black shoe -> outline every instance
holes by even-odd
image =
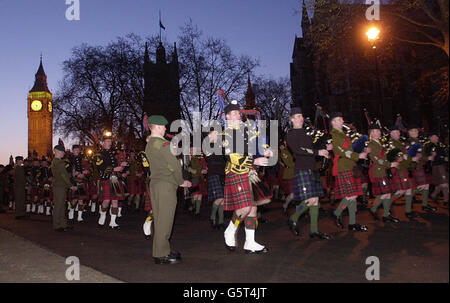
[[[236,246],[228,246],[226,243],[225,246],[229,251],[234,252],[236,250]]]
[[[323,240],[328,240],[332,238],[329,235],[321,233],[322,232],[316,232],[314,233],[310,233],[310,238],[312,239],[317,238]]]
[[[268,248],[266,247],[264,247],[264,248],[258,251],[256,251],[246,250],[246,249],[244,250],[246,254],[255,254],[253,253],[259,254],[266,253],[268,252]]]
[[[382,218],[383,222],[388,222],[399,223],[400,221],[400,220],[396,218],[391,216],[390,214],[389,216],[385,217]]]
[[[288,219],[287,224],[291,232],[296,236],[300,236],[300,234],[297,223],[291,220],[289,220]]]
[[[412,212],[407,212],[406,215],[406,217],[410,219],[411,220],[415,218],[419,217],[415,212],[411,211]]]
[[[154,258],[155,262],[155,264],[175,264],[180,262],[180,260],[173,256],[169,255],[166,256],[158,258]]]
[[[65,232],[66,230],[67,229],[61,227],[56,229],[53,231],[60,232]]]
[[[225,227],[223,223],[219,223],[221,224],[217,224],[215,228],[219,230],[221,229],[225,229]]]
[[[145,239],[148,240],[152,239],[151,238],[151,236],[149,235],[145,235]]]
[[[344,228],[344,226],[342,222],[342,220],[340,216],[338,218],[334,213],[333,215],[335,218],[336,225],[342,229]]]
[[[177,251],[171,251],[169,255],[167,256],[175,258],[179,260],[181,260],[181,253]]]
[[[429,205],[425,206],[422,206],[422,210],[423,210],[429,213],[433,213],[436,212],[437,209],[434,207],[428,206]]]
[[[362,226],[359,224],[351,224],[348,226],[349,230],[353,231],[364,232],[368,231],[368,230],[367,226]]]
[[[369,212],[375,220],[376,221],[380,221],[380,219],[378,215],[376,215],[378,214],[372,211],[373,210],[369,210]]]
[[[215,220],[210,219],[211,228],[214,229],[218,228],[217,227]]]

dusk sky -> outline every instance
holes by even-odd
[[[27,156],[27,95],[34,82],[34,77],[39,65],[39,58],[41,53],[50,91],[54,94],[57,88],[57,84],[62,78],[62,62],[69,58],[73,47],[85,43],[92,45],[105,45],[118,37],[133,33],[145,37],[159,33],[158,21],[160,9],[162,14],[162,21],[167,30],[163,32],[163,37],[170,43],[176,42],[180,28],[190,17],[205,35],[225,39],[236,55],[244,54],[260,60],[261,66],[255,73],[269,75],[275,78],[289,76],[289,71],[295,35],[301,35],[301,15],[294,12],[301,9],[301,0],[165,0],[80,0],[80,21],[70,21],[66,20],[67,0],[0,0],[0,31],[1,35],[0,48],[0,88],[2,95],[0,106],[2,116],[0,124],[0,164],[8,164],[10,154]],[[54,133],[54,144],[58,139],[58,135]]]

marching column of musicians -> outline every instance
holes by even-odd
[[[176,146],[170,149],[169,142],[164,138],[167,121],[163,116],[150,116],[153,132],[147,138],[146,151],[125,150],[123,144],[113,144],[112,133],[105,133],[101,139],[101,149],[94,151],[75,144],[69,153],[63,145],[55,146],[53,159],[32,157],[25,159],[21,156],[11,157],[9,166],[0,165],[0,210],[7,208],[14,210],[16,219],[28,218],[31,214],[53,216],[54,231],[67,231],[66,219],[81,223],[86,221],[85,212],[98,213],[98,226],[117,230],[122,206],[127,205],[129,210],[137,211],[144,209],[147,214],[142,226],[146,237],[150,239],[152,222],[154,230],[154,257],[158,264],[176,263],[181,259],[180,254],[171,250],[168,241],[177,200],[184,199],[191,215],[198,216],[202,207],[207,205],[211,227],[216,230],[224,229],[224,242],[227,249],[234,252],[239,245],[235,239],[240,226],[244,225],[245,237],[244,250],[248,253],[268,253],[268,247],[255,241],[258,224],[258,205],[283,199],[282,212],[289,216],[289,204],[297,204],[288,219],[288,229],[296,236],[300,236],[299,218],[307,211],[310,219],[310,237],[325,240],[331,237],[318,231],[320,200],[329,195],[330,202],[335,200],[334,219],[339,228],[344,228],[343,212],[348,211],[348,229],[360,232],[368,231],[368,227],[357,223],[357,201],[363,202],[360,207],[365,205],[368,186],[374,199],[369,211],[374,220],[395,223],[399,222],[392,212],[392,205],[403,195],[406,202],[404,211],[407,218],[413,220],[419,216],[414,207],[415,194],[421,193],[422,211],[433,213],[438,209],[430,205],[430,200],[436,203],[441,195],[447,207],[449,196],[448,173],[448,146],[442,143],[437,132],[423,137],[418,126],[411,124],[407,131],[407,139],[396,126],[387,129],[374,122],[368,126],[368,138],[362,147],[355,145],[361,142],[351,134],[340,112],[330,114],[329,142],[310,136],[300,107],[293,107],[290,113],[291,128],[280,142],[277,165],[268,166],[269,161],[274,155],[273,150],[258,139],[259,133],[251,119],[242,120],[241,109],[236,103],[230,103],[225,109],[227,123],[225,129],[218,123],[213,125],[205,138],[209,149],[200,151],[191,148],[189,156],[170,156],[166,151],[177,150]],[[230,222],[225,225],[224,216],[225,211],[232,212]],[[167,206],[161,199],[171,199],[171,210],[165,210]],[[361,162],[369,163],[366,169],[361,169]],[[382,217],[377,213],[381,205],[383,209]],[[241,149],[238,145],[239,140],[244,143]],[[320,164],[331,163],[323,169]]]

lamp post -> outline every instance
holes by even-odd
[[[380,30],[376,27],[371,27],[366,33],[368,40],[371,44],[374,51],[375,61],[375,68],[377,81],[378,89],[378,94],[380,106],[379,107],[379,114],[380,120],[384,120],[389,117],[383,117],[384,95],[381,85],[381,81],[380,80],[378,63],[377,54],[377,48],[376,43],[379,38]]]

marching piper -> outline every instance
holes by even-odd
[[[286,139],[288,147],[292,152],[295,159],[295,169],[293,181],[294,196],[294,200],[302,202],[296,208],[296,212],[289,218],[288,223],[289,228],[296,237],[300,235],[298,224],[298,220],[305,211],[309,210],[310,218],[310,238],[316,238],[324,240],[330,239],[331,237],[318,231],[319,199],[324,196],[324,192],[320,176],[316,168],[315,156],[329,157],[329,153],[327,149],[316,150],[313,146],[313,142],[311,137],[307,135],[307,130],[303,128],[304,118],[300,107],[292,107],[290,114],[290,121],[292,122],[293,128],[288,131]],[[326,148],[331,149],[331,144]]]

